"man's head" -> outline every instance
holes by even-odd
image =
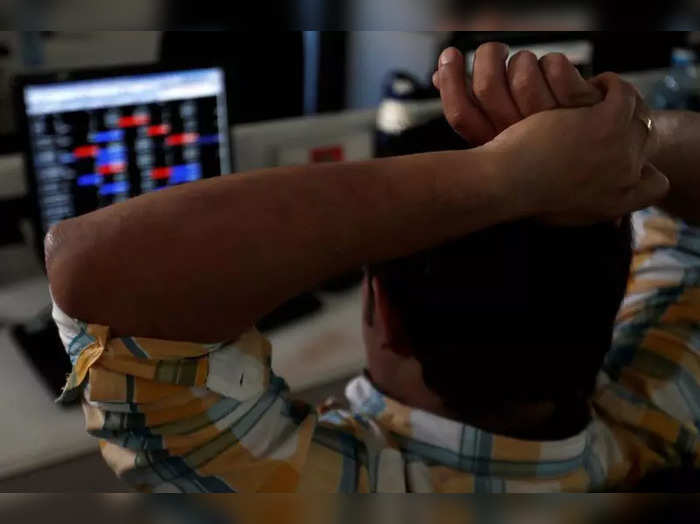
[[[463,419],[478,418],[506,404],[533,404],[589,397],[597,372],[610,345],[614,318],[624,295],[631,257],[631,238],[629,218],[618,224],[608,223],[584,227],[552,227],[530,220],[496,226],[430,250],[369,267],[365,293],[365,331],[370,373],[379,387],[409,403],[439,411],[440,405]]]

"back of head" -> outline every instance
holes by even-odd
[[[620,224],[606,223],[584,227],[549,227],[532,219],[491,227],[444,245],[403,258],[372,266],[368,270],[379,279],[414,354],[422,364],[425,383],[454,411],[467,417],[491,410],[505,402],[535,402],[587,397],[591,392],[597,372],[610,345],[614,319],[624,294],[631,257],[631,235],[629,217]]]

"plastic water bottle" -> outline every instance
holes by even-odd
[[[673,48],[671,60],[672,66],[669,72],[655,88],[652,94],[651,105],[657,109],[682,109],[700,111],[700,67],[696,64],[697,56],[695,52],[689,49],[681,48]]]

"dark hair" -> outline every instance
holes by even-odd
[[[370,266],[367,272],[378,278],[417,359],[422,363],[425,383],[454,411],[467,416],[486,412],[506,401],[557,401],[567,397],[589,397],[604,355],[610,347],[613,323],[625,291],[631,257],[631,230],[628,216],[620,225],[606,223],[584,227],[551,227],[530,219],[491,227],[452,242],[402,258]]]

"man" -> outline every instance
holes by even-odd
[[[670,182],[654,165],[663,166],[672,183],[667,205],[692,210],[691,162],[698,118],[686,115],[656,115],[656,127],[635,90],[612,74],[602,75],[589,85],[557,54],[535,61],[526,53],[506,66],[503,46],[488,43],[477,51],[472,92],[465,88],[462,58],[454,49],[443,53],[437,78],[447,118],[457,131],[481,147],[368,162],[268,170],[203,182],[137,198],[58,225],[46,238],[47,264],[57,321],[74,366],[62,399],[82,396],[88,431],[101,439],[102,454],[119,475],[137,487],[162,491],[581,491],[631,487],[649,472],[697,465],[697,356],[692,352],[697,323],[696,231],[657,212],[639,220],[648,234],[637,247],[646,250],[632,268],[648,271],[634,278],[621,314],[623,345],[613,347],[610,367],[592,391],[603,344],[607,344],[629,265],[628,213],[664,198]],[[269,344],[250,326],[280,301],[332,275],[362,264],[370,265],[365,288],[365,333],[369,370],[348,385],[349,412],[326,406],[317,412],[286,400],[283,381],[269,372]],[[546,283],[544,266],[564,276],[567,271],[540,254],[557,254],[551,238],[562,242],[569,262],[582,271],[595,292],[575,284],[590,304],[601,293],[600,312],[575,307],[576,298],[548,283],[546,297],[559,301],[555,308],[519,278],[508,277],[509,253],[526,254],[529,266],[518,275]],[[512,343],[519,338],[500,334],[493,345],[487,331],[458,311],[480,314],[476,295],[489,312],[514,318],[534,305],[555,315],[554,320],[535,316],[520,324],[522,349]],[[638,347],[641,355],[660,347],[663,366],[634,366]],[[560,328],[568,308],[578,316],[579,333]],[[493,367],[454,372],[449,363],[469,364],[471,358]],[[498,289],[493,300],[486,285],[473,275],[471,261]],[[479,319],[506,332],[515,329],[481,313]],[[455,260],[465,265],[453,290],[444,275],[457,275]],[[557,333],[568,357],[563,360],[550,333]],[[432,307],[451,315],[441,328]],[[596,267],[590,271],[575,258],[582,255]],[[538,373],[538,384],[528,383],[527,373]],[[552,370],[548,358],[568,364]],[[578,251],[568,233],[586,244]],[[516,286],[510,295],[500,278]],[[645,298],[659,311],[650,316]],[[649,271],[661,262],[668,272]],[[531,361],[543,362],[544,374]]]

